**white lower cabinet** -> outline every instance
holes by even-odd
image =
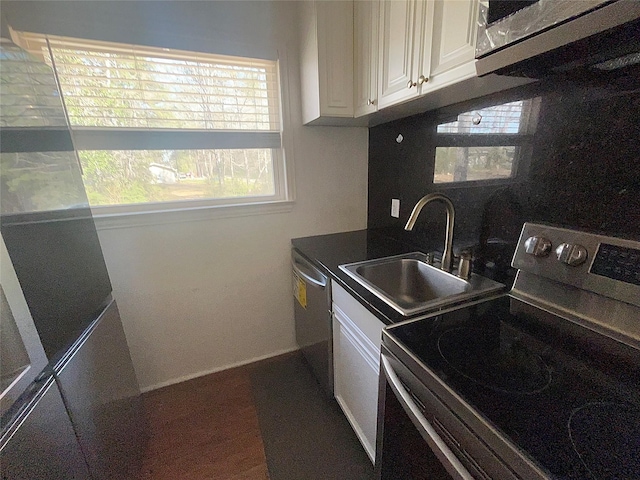
[[[381,333],[384,324],[368,311],[354,298],[336,283],[332,281],[333,312],[334,392],[337,401],[373,463],[375,457],[379,366]]]

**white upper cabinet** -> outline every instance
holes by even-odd
[[[475,76],[475,58],[476,27],[479,4],[478,0],[382,0],[380,24],[379,108],[396,104]]]
[[[430,71],[431,49],[431,36],[434,6],[432,2],[416,0],[382,0],[380,11],[380,51],[379,76],[379,109],[416,97],[421,94],[422,86],[427,79]]]
[[[422,97],[406,107],[406,111],[435,108],[482,95],[515,85],[508,82],[476,82],[475,59],[476,27],[480,0],[386,0],[324,1],[299,1],[301,12],[300,22],[302,99],[303,123],[314,125],[365,125],[372,119],[382,119],[389,112],[397,118],[403,114],[405,106],[377,113],[381,109]],[[441,89],[455,86],[445,92]],[[429,95],[439,90],[439,95]]]
[[[430,77],[427,87],[423,89],[423,93],[438,88],[475,76],[475,51],[478,13],[479,5],[478,0],[435,0],[433,4],[434,8]]]
[[[416,33],[416,0],[410,0],[395,1],[391,0],[382,0],[380,10],[380,46],[379,79],[379,107],[382,108],[417,95],[417,89],[409,89],[408,84],[412,79],[414,72],[414,46]]]
[[[354,5],[354,89],[355,116],[357,117],[374,112],[378,109],[378,46],[379,12],[380,4],[379,0],[355,0]]]
[[[304,123],[320,123],[327,118],[354,118],[354,99],[353,86],[354,82],[353,57],[353,1],[306,1],[300,3],[301,13],[300,31],[301,51],[302,113]]]

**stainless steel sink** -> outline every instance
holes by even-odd
[[[340,265],[340,269],[400,313],[406,316],[424,313],[503,290],[504,285],[473,273],[467,281],[427,263],[427,255],[420,252],[412,253]]]

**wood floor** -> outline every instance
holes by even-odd
[[[252,399],[250,378],[251,366],[245,366],[209,375],[146,393],[143,397],[149,421],[151,436],[143,463],[140,480],[202,480],[206,479],[227,480],[269,480],[269,475],[256,410]]]

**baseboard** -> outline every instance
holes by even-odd
[[[180,377],[141,388],[141,392],[144,393],[197,378],[203,376],[242,366],[262,361],[267,361],[273,358],[292,353],[298,350],[298,347],[293,347],[265,355],[215,368]]]

